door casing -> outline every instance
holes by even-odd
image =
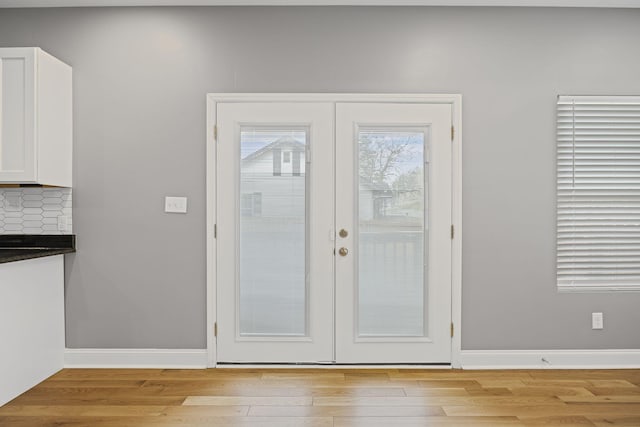
[[[206,141],[206,257],[207,271],[206,304],[207,367],[216,367],[216,273],[217,246],[216,233],[216,166],[217,156],[216,113],[217,103],[272,102],[336,102],[417,103],[450,104],[452,113],[452,211],[452,272],[451,295],[452,301],[451,314],[452,318],[451,367],[460,369],[461,333],[462,327],[461,304],[462,234],[462,96],[458,94],[335,94],[301,93],[297,94],[247,93],[211,93],[206,96],[207,108]]]

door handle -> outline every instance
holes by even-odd
[[[344,247],[340,248],[338,252],[340,256],[344,256],[343,257],[347,255],[348,253],[348,249]]]
[[[348,234],[347,230],[343,229],[342,228],[339,232],[339,236],[343,238],[345,238],[349,235]]]

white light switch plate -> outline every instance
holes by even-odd
[[[165,212],[170,213],[187,213],[187,197],[171,197],[167,196],[165,199]]]

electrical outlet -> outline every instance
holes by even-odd
[[[6,194],[5,197],[5,201],[4,206],[7,211],[20,211],[22,208],[22,197],[18,194]]]
[[[599,313],[595,312],[593,313],[592,314],[592,329],[596,330],[603,329],[603,313],[599,312]]]
[[[187,197],[165,197],[165,212],[170,213],[187,213]]]
[[[68,220],[67,216],[63,215],[57,217],[57,227],[58,231],[65,232],[67,231],[68,225]]]

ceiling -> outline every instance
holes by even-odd
[[[181,0],[44,0],[0,0],[0,8],[35,7],[90,7],[113,6],[285,6],[289,5],[310,6],[338,5],[345,6],[513,6],[536,7],[597,7],[620,8],[640,8],[640,0]]]

